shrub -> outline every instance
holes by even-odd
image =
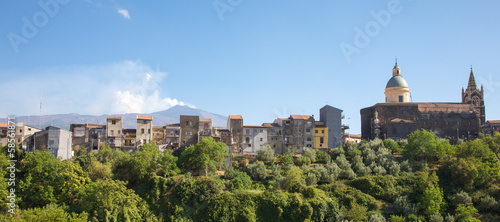
[[[305,180],[307,185],[309,186],[316,185],[318,181],[318,179],[315,173],[311,172],[310,171],[307,175],[306,179]]]
[[[263,162],[255,162],[257,163],[249,164],[247,167],[247,171],[250,176],[255,180],[264,180],[266,179],[268,175],[267,170]]]
[[[461,191],[460,192],[453,195],[449,198],[451,203],[453,207],[457,207],[459,204],[463,204],[464,206],[468,206],[472,205],[472,199],[467,192]]]
[[[478,210],[485,213],[490,212],[494,212],[498,211],[499,205],[497,200],[496,200],[492,197],[488,195],[486,195],[486,196],[480,199],[479,203]]]
[[[300,166],[309,166],[311,163],[311,161],[309,157],[305,156],[300,156],[297,160],[297,164]]]
[[[316,162],[316,158],[317,152],[315,149],[311,148],[304,147],[302,152],[302,156],[304,157],[308,157],[312,163]]]
[[[437,214],[434,214],[430,216],[428,221],[431,222],[442,222],[444,221],[444,217],[443,219],[442,215],[435,213]]]
[[[262,161],[267,164],[271,164],[274,162],[275,156],[274,158],[275,152],[271,147],[270,145],[266,145],[257,151],[257,155],[256,158],[260,161]]]

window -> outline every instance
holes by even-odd
[[[324,137],[320,137],[320,143],[324,143]]]
[[[151,134],[151,129],[148,129],[148,134]]]
[[[190,125],[188,120],[187,122],[186,120],[186,125]]]
[[[114,135],[114,130],[110,130],[110,134],[111,136]]]
[[[322,133],[324,133],[324,130],[322,130]]]
[[[309,133],[310,133],[310,129],[306,129],[306,132]]]
[[[248,129],[246,129],[246,135],[250,135],[250,130]]]
[[[426,121],[423,121],[423,124],[426,125]]]
[[[111,123],[112,121],[112,125],[116,125],[116,120],[112,120]]]
[[[257,133],[257,129],[254,129],[253,132],[255,135]]]
[[[471,125],[471,122],[469,120],[468,125]]]
[[[22,129],[21,130],[20,128],[19,133],[22,133]]]
[[[143,120],[143,124],[147,124],[147,120]]]
[[[260,132],[261,133],[264,131],[261,129]]]
[[[246,137],[245,140],[246,143],[250,143],[250,138],[248,137]]]
[[[305,140],[309,141],[313,140],[309,137]]]
[[[206,129],[210,128],[209,127],[208,123],[204,123],[204,128]]]
[[[28,131],[31,131],[31,128],[28,128]]]
[[[435,125],[437,125],[437,121],[435,121]]]
[[[192,130],[191,132],[189,132],[192,137],[193,133]]]
[[[188,131],[186,131],[185,133],[186,137],[188,135]]]
[[[460,125],[460,123],[461,122],[457,121],[457,125]]]
[[[189,125],[192,125],[192,121],[189,121]]]
[[[312,122],[307,122],[307,126],[311,126],[312,124]]]
[[[318,133],[318,130],[315,130],[315,133]]]
[[[399,96],[399,102],[403,102],[403,96]]]
[[[261,143],[263,140],[263,138],[260,138]]]
[[[119,129],[117,133],[119,134],[117,135],[120,135],[121,131]]]
[[[446,121],[446,125],[450,124],[448,123],[450,122]]]
[[[143,127],[141,130],[142,135],[143,134],[145,133],[145,129]]]

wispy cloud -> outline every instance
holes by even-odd
[[[117,12],[123,16],[125,18],[130,19],[130,16],[128,10],[119,8],[118,7]]]
[[[0,88],[10,88],[15,87],[23,90],[8,97],[0,97],[0,104],[3,104],[0,116],[4,116],[8,114],[23,115],[31,115],[39,113],[40,98],[43,94],[43,114],[74,113],[98,115],[102,114],[125,113],[149,113],[167,109],[176,105],[186,105],[193,106],[174,98],[162,96],[162,89],[166,84],[164,80],[167,74],[142,63],[134,61],[123,61],[118,63],[96,66],[64,67],[56,67],[50,70],[34,70],[29,72],[13,73],[0,71],[0,76],[22,76],[18,78],[11,78],[0,83]]]

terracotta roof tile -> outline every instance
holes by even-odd
[[[199,121],[202,122],[212,122],[212,119],[210,118],[200,118]]]
[[[290,118],[293,119],[301,119],[306,120],[312,117],[308,115],[290,115]]]
[[[257,125],[243,125],[243,128],[267,128],[265,126]]]
[[[242,120],[243,119],[241,115],[229,115],[229,119],[241,119]]]
[[[107,119],[113,119],[120,120],[123,118],[119,116],[107,116]]]
[[[489,122],[491,124],[500,124],[500,120],[489,120],[486,122]]]
[[[153,117],[151,116],[137,116],[137,119],[140,120],[153,120]]]
[[[8,123],[0,123],[0,127],[5,128],[9,127],[8,126]]]

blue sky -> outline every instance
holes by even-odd
[[[500,65],[498,61],[500,50],[500,1],[422,1],[417,0],[355,1],[216,0],[202,1],[180,1],[176,0],[154,1],[41,0],[37,1],[5,1],[0,9],[0,87],[6,92],[0,99],[0,116],[15,115],[38,115],[40,98],[43,102],[42,114],[74,113],[93,114],[136,112],[148,113],[165,109],[177,104],[189,105],[222,115],[243,114],[245,124],[259,124],[292,114],[313,114],[319,118],[319,109],[326,104],[342,109],[351,127],[351,133],[360,133],[360,109],[384,101],[384,87],[391,76],[396,56],[404,78],[408,81],[414,102],[461,102],[461,88],[466,86],[472,64],[478,84],[483,84],[486,96],[486,119],[500,119]]]

